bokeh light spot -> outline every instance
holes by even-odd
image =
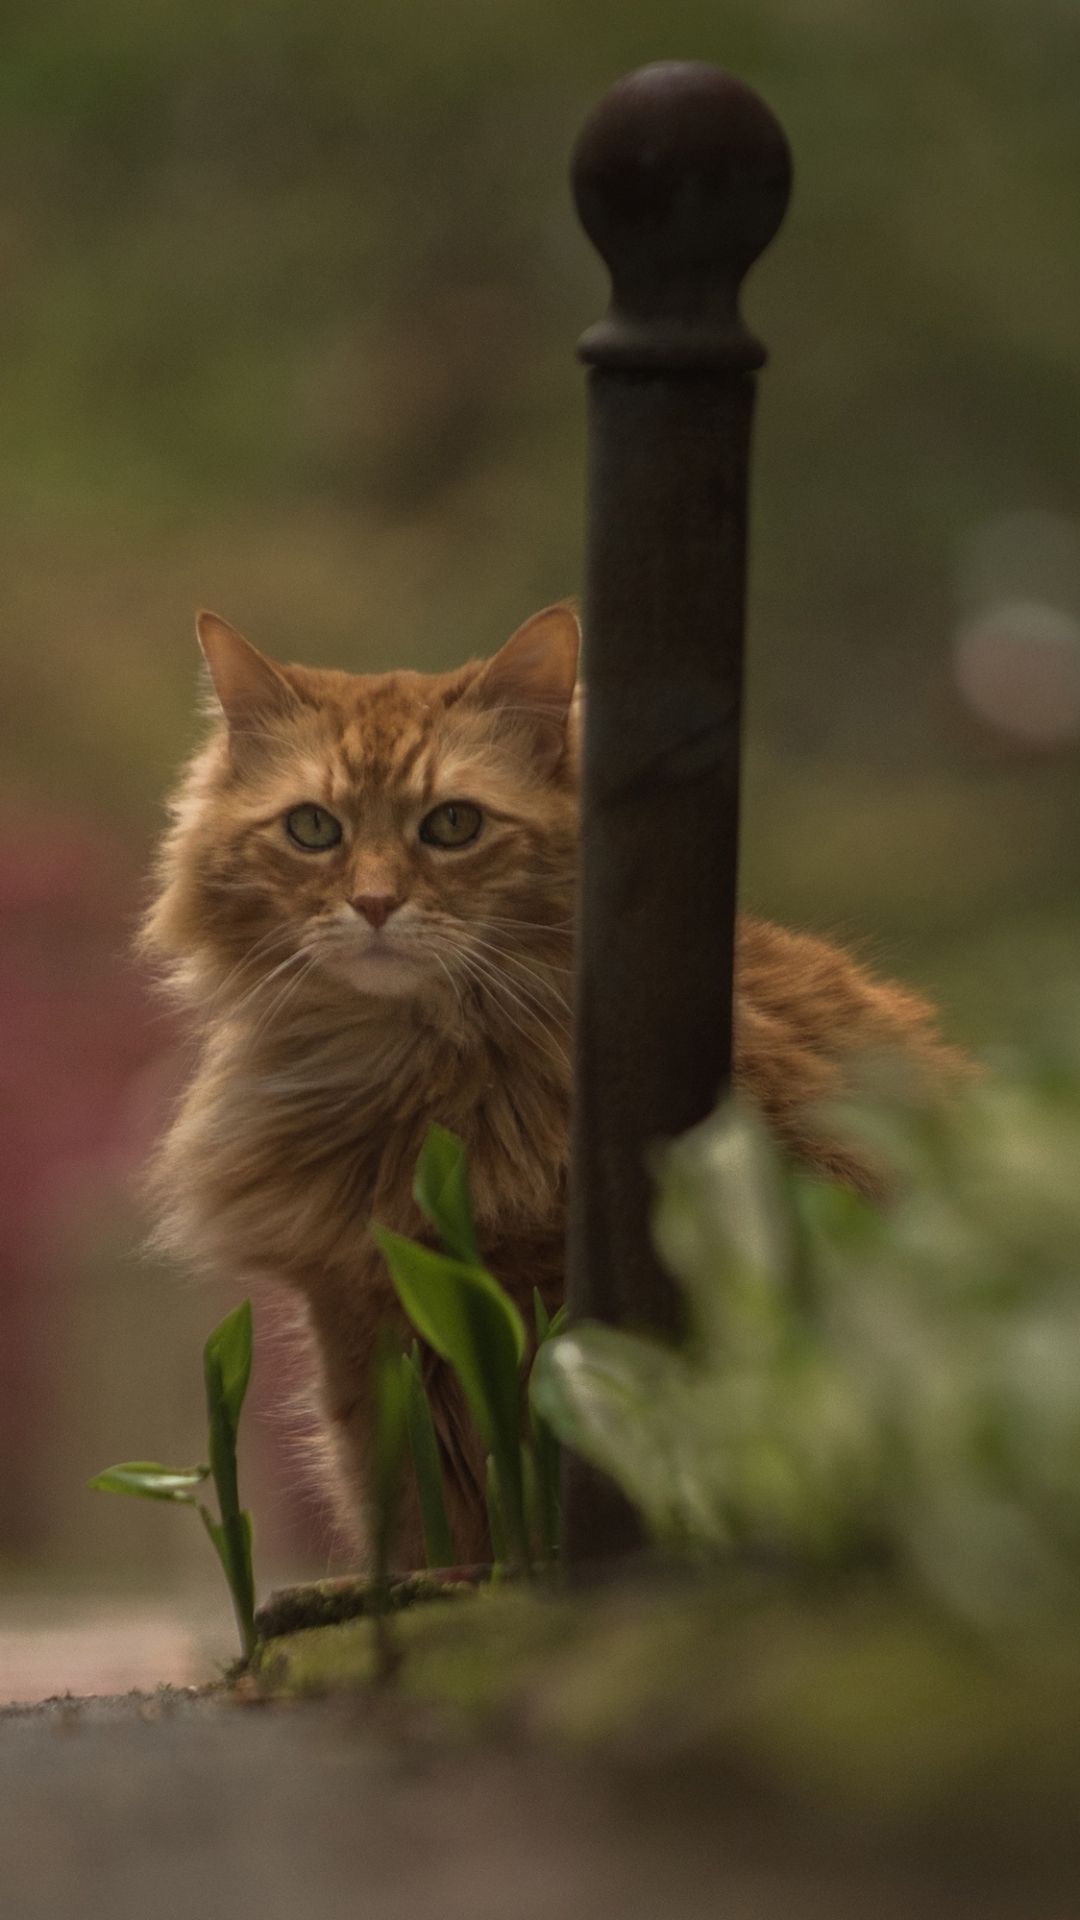
[[[1049,747],[1062,745],[1080,736],[1080,622],[1060,609],[1040,602],[1016,600],[995,605],[963,625],[956,636],[953,672],[962,697],[980,718],[995,729],[1027,744]]]

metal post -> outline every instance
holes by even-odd
[[[646,1152],[651,1141],[679,1133],[708,1114],[730,1077],[749,439],[755,372],[766,356],[738,314],[739,283],[781,223],[790,190],[791,158],[783,131],[765,104],[737,78],[696,62],[649,65],[615,84],[584,126],[573,157],[573,183],[579,218],[612,273],[610,312],[580,342],[579,355],[590,367],[590,443],[585,624],[586,718],[568,1295],[573,1315],[670,1334],[678,1328],[680,1303],[651,1250]],[[629,1551],[640,1543],[634,1514],[609,1481],[568,1457],[564,1495],[564,1555],[570,1566]]]

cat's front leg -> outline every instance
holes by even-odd
[[[371,1265],[358,1277],[308,1273],[293,1280],[306,1297],[317,1366],[317,1397],[324,1439],[324,1471],[340,1526],[361,1569],[370,1571],[372,1554],[370,1518],[372,1452],[374,1435],[374,1370],[383,1329],[392,1328],[405,1352],[414,1338],[373,1247]],[[438,1444],[448,1516],[458,1565],[487,1564],[491,1550],[486,1509],[486,1462],[453,1371],[421,1342],[422,1368]],[[414,1478],[407,1471],[392,1553],[394,1569],[411,1572],[425,1566],[425,1552]]]

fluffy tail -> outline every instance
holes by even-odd
[[[881,1173],[829,1131],[824,1105],[853,1091],[872,1060],[886,1058],[914,1094],[932,1095],[973,1071],[965,1056],[939,1038],[936,1011],[919,996],[891,982],[877,978],[841,950],[816,937],[790,931],[749,916],[741,916],[737,937],[735,1009],[735,1079],[758,1103],[778,1138],[804,1163],[879,1200],[886,1186]]]

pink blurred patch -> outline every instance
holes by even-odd
[[[139,899],[134,865],[104,833],[83,822],[7,821],[0,828],[0,1449],[8,1462],[17,1459],[31,1442],[41,1387],[38,1370],[48,1320],[58,1305],[46,1276],[43,1249],[54,1204],[75,1179],[91,1178],[99,1185],[121,1180],[146,1151],[155,1102],[134,1097],[154,1057],[164,1058],[175,1037],[128,952]],[[33,1524],[18,1474],[0,1476],[0,1546],[9,1550],[32,1547]]]
[[[75,1196],[128,1192],[161,1124],[183,1067],[179,1027],[131,955],[142,887],[135,859],[103,830],[83,821],[26,822],[0,822],[0,1458],[16,1468],[0,1476],[0,1554],[33,1554],[39,1546],[32,1475],[17,1470],[17,1463],[34,1457],[45,1412],[53,1403],[50,1375],[57,1326],[65,1312],[64,1290],[78,1281],[56,1258],[57,1232]],[[304,1343],[291,1333],[285,1302],[257,1301],[259,1334],[247,1432],[256,1462],[261,1535],[281,1556],[325,1563],[333,1530],[304,1438],[309,1422],[294,1406],[306,1374]],[[207,1331],[231,1302],[207,1289]],[[192,1379],[192,1394],[201,1398],[201,1381]]]

